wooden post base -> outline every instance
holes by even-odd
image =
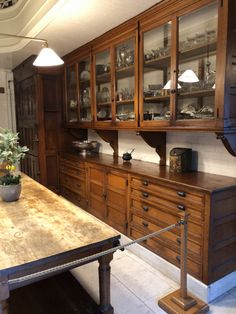
[[[185,301],[180,296],[180,290],[177,290],[159,300],[158,303],[159,307],[163,309],[166,313],[171,314],[204,314],[208,312],[209,308],[208,304],[205,303],[199,299],[190,295],[188,297]]]

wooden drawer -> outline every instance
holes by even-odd
[[[131,177],[131,186],[136,189],[145,192],[152,193],[152,194],[165,199],[170,200],[176,203],[191,206],[189,207],[194,208],[197,210],[202,210],[205,206],[205,194],[195,190],[184,187],[178,187],[173,184],[165,184],[158,182],[160,181],[151,180],[147,178],[135,177]]]
[[[83,209],[86,209],[87,205],[86,198],[85,198],[82,196],[73,192],[70,190],[64,187],[62,187],[61,190],[61,195],[75,204]]]
[[[64,158],[60,158],[60,167],[62,166],[75,168],[78,169],[85,170],[85,164],[83,162],[70,160]]]
[[[191,215],[191,219],[194,219],[202,221],[204,220],[203,209],[202,207],[196,208],[192,208],[188,203],[184,202],[180,202],[177,200],[172,199],[172,200],[165,199],[161,193],[158,197],[158,195],[154,194],[148,190],[131,188],[131,195],[132,199],[135,199],[141,203],[141,204],[146,203],[157,207],[165,211],[167,211],[174,214],[177,214],[184,210],[188,210]]]
[[[154,223],[144,217],[137,216],[135,213],[131,212],[130,219],[130,221],[131,227],[135,227],[142,231],[146,234],[161,230],[162,229],[172,224],[176,223],[176,221],[173,216],[173,220],[171,223],[168,219],[164,222],[162,222]],[[158,238],[163,240],[169,247],[174,249],[178,251],[179,253],[180,242],[181,244],[180,237],[180,228],[175,228],[170,231],[168,231],[160,235]],[[202,248],[201,241],[195,241],[192,237],[190,233],[189,234],[188,241],[188,245],[189,255],[190,255],[194,258],[198,259],[199,261],[202,256]],[[196,237],[196,234],[194,234],[194,237]],[[189,230],[191,227],[190,225]]]
[[[70,167],[64,165],[60,165],[60,173],[64,175],[65,174],[67,174],[76,178],[78,178],[82,180],[85,180],[85,169],[80,168],[76,168]]]
[[[85,196],[86,189],[85,186],[85,182],[70,176],[65,174],[63,174],[60,179],[61,185],[64,186],[69,189],[76,193],[81,194]]]
[[[169,248],[159,241],[158,240],[154,240],[154,238],[151,238],[147,240],[142,242],[142,246],[143,245],[168,261],[177,266],[180,267],[180,255],[173,250]],[[188,269],[188,273],[199,279],[202,279],[202,264],[192,260],[188,259],[187,262]],[[141,237],[145,235],[145,233],[134,228],[130,228],[130,237],[134,239],[140,238]]]
[[[161,206],[155,206],[147,201],[142,201],[131,198],[131,205],[130,207],[133,212],[147,220],[159,225],[163,228],[169,225],[174,224],[180,219],[179,213],[174,207],[174,210],[167,210],[167,207]],[[197,220],[192,216],[190,216],[188,224],[189,226],[188,232],[189,234],[189,238],[193,241],[201,245],[202,245],[203,233],[203,225],[201,221]],[[190,211],[191,214],[191,208]]]

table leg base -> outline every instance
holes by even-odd
[[[189,308],[185,309],[179,304],[182,302],[176,302],[177,299],[180,300],[180,290],[177,290],[164,297],[158,301],[158,303],[159,307],[163,309],[166,313],[171,314],[204,314],[208,312],[209,310],[209,305],[205,303],[199,299],[194,296],[194,297],[189,294],[189,298],[186,300],[195,300],[196,302],[192,301],[192,306]]]
[[[114,310],[112,306],[110,305],[107,309],[103,309],[99,308],[100,312],[100,313],[105,314],[114,314]]]
[[[2,301],[0,303],[0,314],[8,314],[9,313],[8,310],[8,301],[6,300]]]

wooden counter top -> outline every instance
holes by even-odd
[[[90,247],[97,243],[110,242],[119,237],[119,233],[93,216],[59,196],[25,175],[22,175],[22,193],[19,200],[11,203],[0,201],[0,269],[5,270],[12,267],[33,262],[48,257],[56,255],[76,249]]]
[[[104,166],[108,166],[112,168],[122,170],[129,173],[138,175],[147,176],[154,179],[158,179],[163,181],[167,183],[169,182],[183,185],[184,186],[191,186],[207,192],[211,192],[228,188],[236,186],[236,178],[221,175],[217,175],[208,173],[200,172],[192,172],[176,174],[170,172],[168,166],[159,166],[158,164],[149,162],[141,161],[133,159],[129,162],[123,162],[123,159],[119,157],[114,159],[113,156],[108,154],[93,154],[85,156],[79,154],[75,152],[62,152],[60,157],[73,159],[76,161],[92,162]]]

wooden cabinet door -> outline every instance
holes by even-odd
[[[128,175],[124,173],[119,172],[110,170],[107,174],[106,180],[107,180],[106,192],[107,210],[107,215],[106,219],[108,223],[116,229],[125,234],[127,229],[127,212],[128,190]]]
[[[104,221],[106,217],[106,187],[105,189],[106,175],[105,168],[90,164],[88,167],[88,180],[87,184],[88,194],[88,211],[100,219]]]

